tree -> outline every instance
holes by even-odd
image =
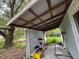
[[[22,10],[21,10],[26,3],[29,2],[30,0],[28,1],[28,0],[0,0],[0,12],[2,12],[2,13],[0,13],[0,18],[3,18],[3,16],[5,16],[6,15],[8,17],[8,19],[10,19],[15,16],[15,14]],[[5,46],[7,48],[11,47],[14,44],[12,42],[13,42],[13,38],[14,38],[14,30],[15,30],[15,27],[12,26],[9,26],[4,28],[3,27],[0,27],[0,35],[2,35],[5,38]],[[7,15],[8,15],[8,16]]]
[[[59,28],[54,29],[52,30],[47,32],[47,36],[50,37],[48,36],[53,37],[60,37],[61,32]]]

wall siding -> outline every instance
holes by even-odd
[[[75,59],[79,59],[79,52],[78,47],[76,43],[79,43],[77,42],[76,42],[74,34],[73,30],[74,31],[76,30],[74,28],[72,29],[73,24],[72,26],[71,21],[73,20],[70,20],[67,14],[66,14],[60,27],[62,31],[63,30],[67,33],[65,34],[64,35],[65,39],[64,39],[66,46],[66,47],[73,57]],[[75,23],[74,21],[73,23]]]
[[[73,0],[71,5],[70,6],[70,7],[65,16],[63,19],[63,20],[60,26],[61,30],[66,32],[66,34],[64,34],[64,38],[65,36],[64,40],[66,48],[68,48],[69,53],[70,52],[74,59],[79,59],[79,35],[76,25],[74,21],[73,15],[79,10],[79,0]]]

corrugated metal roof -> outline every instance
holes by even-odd
[[[62,19],[64,16],[71,2],[71,0],[34,0],[26,6],[25,10],[19,13],[18,16],[17,16],[12,19],[13,20],[8,23],[9,26],[13,26],[25,28],[36,29],[36,30],[47,31],[52,29],[55,28],[59,27],[60,23],[61,23]]]

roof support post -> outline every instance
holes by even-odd
[[[29,37],[30,39],[29,30],[29,29],[26,30],[25,28],[25,35],[27,47],[26,45],[26,58],[30,58],[30,53],[31,55],[30,50],[30,42]]]

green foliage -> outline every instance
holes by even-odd
[[[55,37],[59,37],[61,32],[59,28],[58,28],[51,30],[51,32],[50,36],[53,37],[51,36]]]
[[[46,44],[56,43],[57,44],[61,42],[62,40],[60,34],[61,36],[61,30],[59,28],[55,28],[57,29],[54,29],[50,31],[47,32],[47,37]]]
[[[6,27],[7,21],[8,23],[8,19],[9,18],[5,17],[1,19],[0,20],[0,27]]]
[[[17,14],[18,13],[22,11],[31,0],[1,0],[0,3],[1,1],[3,6],[5,2],[6,6],[10,9],[10,11],[6,8],[8,10],[5,10],[7,11],[1,10],[5,13],[1,15],[2,17],[0,19],[0,27],[4,28],[5,26],[6,28],[6,24],[10,21],[10,17],[11,18]],[[22,29],[20,30],[15,31],[14,36],[14,41],[19,40],[19,38],[23,38],[24,32],[23,31],[25,30]],[[0,41],[0,48],[3,48],[4,44],[4,43],[1,39]],[[15,46],[19,47],[23,47],[25,45],[21,44],[18,44]],[[2,9],[2,8],[1,7],[1,9]],[[5,33],[6,33],[6,32],[5,31]],[[9,32],[8,31],[8,33],[9,33]]]
[[[61,37],[47,37],[46,44],[56,43],[57,44],[61,42]]]
[[[24,39],[24,29],[23,28],[19,28],[17,27],[14,33],[14,38],[15,40],[19,40],[20,38]]]
[[[26,46],[26,42],[22,42],[25,41],[24,36],[23,38],[21,34],[21,37],[14,40],[14,47],[19,48],[25,48]],[[17,43],[16,44],[16,42],[17,42]]]
[[[17,48],[25,48],[26,47],[26,43],[16,43],[14,46]]]
[[[3,40],[5,39],[0,36],[0,49],[3,49],[4,47],[4,43],[5,41]]]

